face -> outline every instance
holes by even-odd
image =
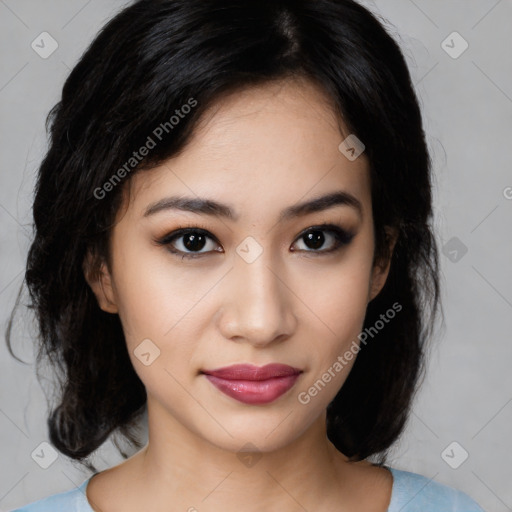
[[[90,282],[101,308],[120,316],[132,365],[147,389],[150,429],[178,427],[224,449],[235,451],[249,441],[265,452],[283,446],[300,436],[319,419],[344,382],[356,358],[339,367],[334,364],[355,343],[362,328],[367,304],[383,287],[389,268],[372,267],[374,239],[368,164],[364,154],[351,162],[338,148],[344,136],[327,99],[311,84],[288,81],[244,90],[223,99],[206,113],[185,151],[156,168],[134,174],[130,181],[130,195],[120,211],[111,237],[112,267],[103,266],[100,282]],[[276,362],[301,371],[297,375],[243,384],[235,374],[235,382],[209,376],[203,372],[238,364],[261,366]],[[330,367],[330,378],[314,392],[308,392]],[[171,198],[191,198],[180,205]],[[331,200],[317,200],[330,195]]]

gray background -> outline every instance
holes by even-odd
[[[512,511],[511,463],[512,387],[512,275],[511,271],[512,155],[510,149],[512,130],[511,36],[512,4],[511,0],[367,0],[364,4],[390,21],[387,25],[404,49],[421,101],[435,172],[435,221],[440,245],[446,249],[441,261],[445,323],[434,342],[426,379],[415,403],[408,428],[395,447],[389,464],[461,489],[477,500],[488,511]],[[46,438],[46,398],[35,376],[33,365],[23,365],[10,357],[3,341],[4,326],[20,286],[31,233],[30,205],[35,173],[46,148],[44,121],[48,111],[58,100],[66,75],[102,25],[127,2],[120,0],[45,0],[0,0],[1,73],[0,78],[0,303],[2,338],[0,345],[0,512],[79,485],[89,474],[61,456],[47,469],[41,468],[30,455]],[[14,335],[15,352],[26,361],[33,361],[30,337],[34,335],[34,324],[25,309],[17,318]],[[49,32],[60,46],[48,59],[42,59],[30,46],[43,30]],[[459,58],[451,58],[441,44],[455,30],[470,44]],[[122,461],[110,441],[96,454],[95,460],[101,470]],[[452,52],[462,49],[459,38],[446,40]],[[470,456],[460,465],[464,449]]]

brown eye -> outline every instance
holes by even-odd
[[[307,249],[299,249],[307,252],[320,253],[330,253],[350,243],[354,235],[335,225],[325,224],[324,225],[316,226],[310,228],[301,234],[298,240],[303,242]],[[327,244],[327,249],[321,249]]]
[[[217,247],[214,237],[210,235],[207,231],[199,228],[187,228],[180,229],[169,234],[157,241],[158,244],[166,246],[171,253],[182,256],[182,258],[192,258],[201,256],[210,252]],[[208,241],[213,242],[208,247]]]

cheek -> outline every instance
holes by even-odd
[[[170,336],[196,302],[201,299],[202,289],[201,279],[195,279],[191,284],[189,276],[163,247],[154,247],[140,236],[129,243],[129,236],[119,236],[120,241],[113,248],[118,257],[114,265],[114,277],[119,314],[127,337],[132,343],[143,337],[163,338]]]
[[[304,298],[305,307],[302,327],[309,332],[304,336],[300,336],[300,345],[297,349],[305,355],[304,360],[309,368],[309,374],[298,391],[298,402],[311,408],[310,413],[316,414],[330,402],[342,386],[355,362],[360,344],[358,337],[363,326],[367,306],[371,264],[371,259],[366,253],[355,252],[332,268],[324,268],[309,272],[309,278],[301,288],[300,296]]]
[[[367,302],[369,279],[365,269],[357,269],[348,265],[339,267],[338,272],[333,272],[323,276],[313,275],[314,282],[307,285],[304,289],[305,305],[311,307],[322,321],[336,333],[347,324],[357,323],[358,318],[365,313]]]
[[[146,245],[138,249],[143,244],[139,241],[118,246],[119,258],[115,265],[116,300],[129,354],[136,372],[150,393],[156,395],[160,393],[169,394],[179,401],[183,390],[173,377],[188,388],[194,380],[196,370],[204,364],[205,353],[198,348],[207,328],[211,328],[212,311],[221,303],[222,285],[219,281],[226,269],[211,270],[206,267],[188,266],[166,252],[165,248]],[[144,363],[148,356],[139,357],[148,353],[152,362],[147,367]]]
[[[363,251],[354,250],[342,257],[335,263],[313,267],[305,268],[301,278],[300,295],[306,308],[317,317],[316,322],[323,330],[324,334],[332,340],[340,341],[362,328],[368,302],[368,292],[370,283],[371,265],[371,257]],[[302,276],[308,276],[307,280]]]
[[[188,399],[179,383],[187,386],[192,378],[190,364],[196,348],[194,341],[198,339],[196,318],[197,312],[201,311],[200,298],[205,292],[198,289],[191,290],[191,285],[175,272],[174,267],[159,263],[134,251],[125,254],[123,266],[118,266],[118,297],[119,313],[129,354],[133,367],[149,393],[162,399],[172,397],[173,403],[179,404]]]

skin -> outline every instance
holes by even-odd
[[[346,380],[355,358],[306,405],[299,403],[298,393],[309,389],[349,346],[362,330],[367,305],[381,290],[389,272],[389,261],[373,267],[374,240],[369,171],[365,154],[350,162],[337,148],[349,133],[336,118],[329,100],[313,84],[295,79],[249,88],[220,100],[206,114],[183,153],[156,168],[133,175],[111,238],[112,267],[102,264],[100,278],[95,280],[85,266],[87,278],[103,310],[120,316],[132,364],[148,392],[148,444],[128,460],[93,477],[86,492],[91,505],[97,511],[278,511],[387,511],[393,478],[387,469],[372,466],[369,462],[349,463],[326,437],[326,408]],[[270,404],[246,405],[221,393],[199,371],[239,363],[266,364],[274,361],[304,370],[292,389]],[[171,195],[197,196],[227,203],[240,217],[236,220],[170,209],[144,218],[147,206]],[[185,260],[154,242],[183,226],[205,228],[213,238],[207,239],[200,258]],[[351,206],[341,205],[278,222],[278,215],[284,208],[339,190],[349,192],[362,203],[362,217]],[[355,234],[350,243],[331,253],[322,252],[335,246],[335,240],[327,229],[323,245],[308,246],[302,231],[326,221]],[[133,354],[137,346],[148,337],[160,349],[160,355],[147,367]],[[263,253],[249,264],[235,250],[250,235],[259,245]],[[248,441],[256,447],[257,462],[249,467],[236,455]],[[183,235],[173,241],[173,248],[187,252]]]

